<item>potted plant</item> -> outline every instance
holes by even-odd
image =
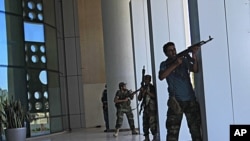
[[[20,100],[13,100],[9,101],[5,100],[0,105],[0,113],[1,128],[1,132],[2,134],[5,130],[6,140],[9,141],[25,141],[26,139],[26,127],[24,126],[25,122],[29,122],[30,120],[30,116],[29,112],[26,112],[23,108]]]

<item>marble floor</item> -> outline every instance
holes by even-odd
[[[26,141],[142,141],[144,140],[144,136],[142,134],[136,135],[132,135],[130,131],[124,131],[120,132],[118,137],[113,137],[113,132],[102,132],[105,130],[101,128],[89,128],[87,129],[81,129],[73,130],[70,132],[66,132],[58,133],[51,135],[36,137],[34,137],[26,139]],[[151,138],[152,140],[152,137]]]

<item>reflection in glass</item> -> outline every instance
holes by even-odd
[[[35,45],[31,45],[31,50],[32,52],[36,52],[37,50],[37,46]]]
[[[35,8],[35,6],[34,2],[30,1],[28,3],[28,8],[33,9]]]
[[[42,63],[46,63],[46,59],[45,56],[41,56],[41,59]]]
[[[40,12],[38,15],[38,19],[41,21],[43,21],[43,16]]]
[[[6,22],[5,20],[6,18],[4,13],[0,13],[0,25],[1,29],[0,40],[0,47],[1,51],[0,60],[0,65],[5,65],[9,64],[7,62],[7,57],[8,59],[7,54],[8,54],[7,47],[6,27]],[[0,4],[1,6],[1,3],[5,3],[4,2],[0,2]],[[1,75],[3,74],[0,74],[0,78],[2,78]]]
[[[8,80],[7,75],[8,77],[7,73],[8,75],[7,70],[7,68],[5,67],[0,67],[0,88],[3,90],[7,90],[8,88],[7,84]]]
[[[44,70],[40,72],[39,78],[42,84],[43,83],[45,85],[47,85],[47,71]]]
[[[28,73],[26,76],[27,81],[31,80],[30,79],[30,77]]]
[[[5,0],[0,0],[0,11],[5,11]]]
[[[31,59],[33,63],[37,63],[38,61],[38,59],[37,55],[32,55]]]
[[[45,102],[44,106],[45,104],[45,109],[48,110],[49,108],[49,104],[50,103],[46,102]]]
[[[24,22],[24,27],[25,41],[43,42],[44,42],[44,28],[43,24],[39,24],[35,23]]]
[[[40,99],[41,97],[41,96],[40,92],[35,92],[34,95],[35,99]]]
[[[27,54],[25,57],[25,61],[28,62],[29,60]]]
[[[28,17],[32,20],[36,19],[36,14],[33,12],[29,12]]]
[[[47,100],[48,98],[48,94],[46,90],[44,93],[44,96]]]
[[[35,106],[36,110],[41,110],[42,108],[42,103],[40,102],[36,102]]]
[[[40,11],[42,11],[42,4],[40,3],[37,4],[37,9]]]
[[[45,48],[42,44],[42,46],[40,46],[40,51],[43,53],[45,53]]]
[[[29,108],[28,106],[29,111],[32,110],[32,105],[33,104],[29,103],[28,104]]]
[[[28,95],[28,100],[30,100],[31,95],[29,91],[27,95]]]

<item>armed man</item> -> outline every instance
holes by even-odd
[[[125,113],[128,120],[129,125],[133,135],[138,133],[135,129],[134,120],[134,116],[132,112],[131,103],[131,99],[132,101],[134,97],[134,93],[133,93],[126,88],[126,83],[122,82],[120,82],[119,85],[119,90],[117,90],[114,100],[117,111],[116,113],[117,119],[116,118],[115,133],[113,134],[116,138],[118,135],[120,127],[121,128],[123,121],[123,116]]]
[[[196,56],[196,53],[200,47],[199,45],[193,46],[190,50],[192,54],[192,57],[187,54],[185,56],[176,54],[176,50],[174,42],[167,42],[163,47],[163,51],[168,58],[161,62],[160,66],[159,75],[159,80],[164,80],[165,79],[168,84],[168,90],[169,94],[168,107],[166,124],[167,132],[167,141],[178,141],[182,118],[184,113],[185,114],[187,121],[190,133],[191,133],[192,141],[202,141],[201,130],[201,119],[199,103],[196,101],[196,97],[191,83],[190,76],[190,72],[198,73],[198,60]],[[170,59],[174,63],[168,63]]]
[[[149,134],[149,130],[150,130],[153,136],[153,140],[151,141],[156,141],[157,137],[157,129],[158,125],[157,118],[157,102],[156,91],[155,87],[151,82],[151,76],[149,75],[145,75],[143,80],[145,84],[143,85],[145,86],[141,87],[140,92],[138,96],[138,100],[141,101],[142,101],[141,106],[140,113],[143,109],[143,130],[145,138],[144,141],[150,141]]]

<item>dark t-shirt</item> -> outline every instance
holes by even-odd
[[[170,73],[168,77],[166,77],[166,80],[168,84],[168,91],[170,96],[175,96],[177,100],[182,101],[187,101],[195,99],[195,96],[193,88],[190,79],[189,67],[190,69],[191,65],[187,58],[184,58],[182,64],[178,66],[175,70]],[[166,61],[163,61],[160,65],[160,70],[164,70],[168,68],[169,66],[166,65]]]

